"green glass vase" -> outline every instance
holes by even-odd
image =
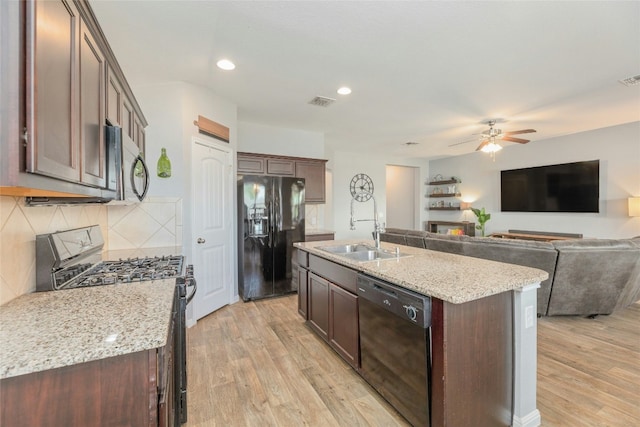
[[[166,153],[166,149],[162,147],[161,151],[161,155],[157,163],[157,176],[163,178],[169,178],[171,175],[171,163]]]

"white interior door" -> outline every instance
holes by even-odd
[[[192,151],[192,179],[193,187],[192,212],[193,220],[192,234],[193,238],[192,247],[194,270],[198,288],[193,302],[195,320],[199,319],[231,302],[234,277],[232,268],[233,264],[233,206],[231,177],[232,171],[232,151],[195,139]]]

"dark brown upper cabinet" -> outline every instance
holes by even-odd
[[[305,203],[316,204],[325,203],[326,199],[325,194],[326,189],[325,182],[325,168],[327,160],[322,159],[300,158],[240,152],[237,155],[237,173],[242,174],[284,176],[293,176],[305,179]]]

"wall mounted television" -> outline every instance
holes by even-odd
[[[501,171],[501,212],[564,212],[595,213],[599,212],[599,160],[594,160]]]

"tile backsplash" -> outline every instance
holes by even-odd
[[[117,205],[108,207],[108,250],[115,250],[162,247],[177,246],[182,245],[182,198],[172,198],[148,197],[143,203],[123,206]]]
[[[182,237],[182,200],[178,198],[149,198],[140,204],[124,206],[86,205],[25,207],[24,198],[5,196],[0,196],[0,305],[5,303],[21,295],[35,291],[35,235],[96,224],[100,225],[108,250],[177,246],[181,245]]]
[[[23,294],[33,292],[35,288],[35,235],[96,224],[100,225],[104,238],[107,243],[107,207],[102,205],[48,206],[26,207],[23,198],[0,195],[0,305],[5,303]]]

